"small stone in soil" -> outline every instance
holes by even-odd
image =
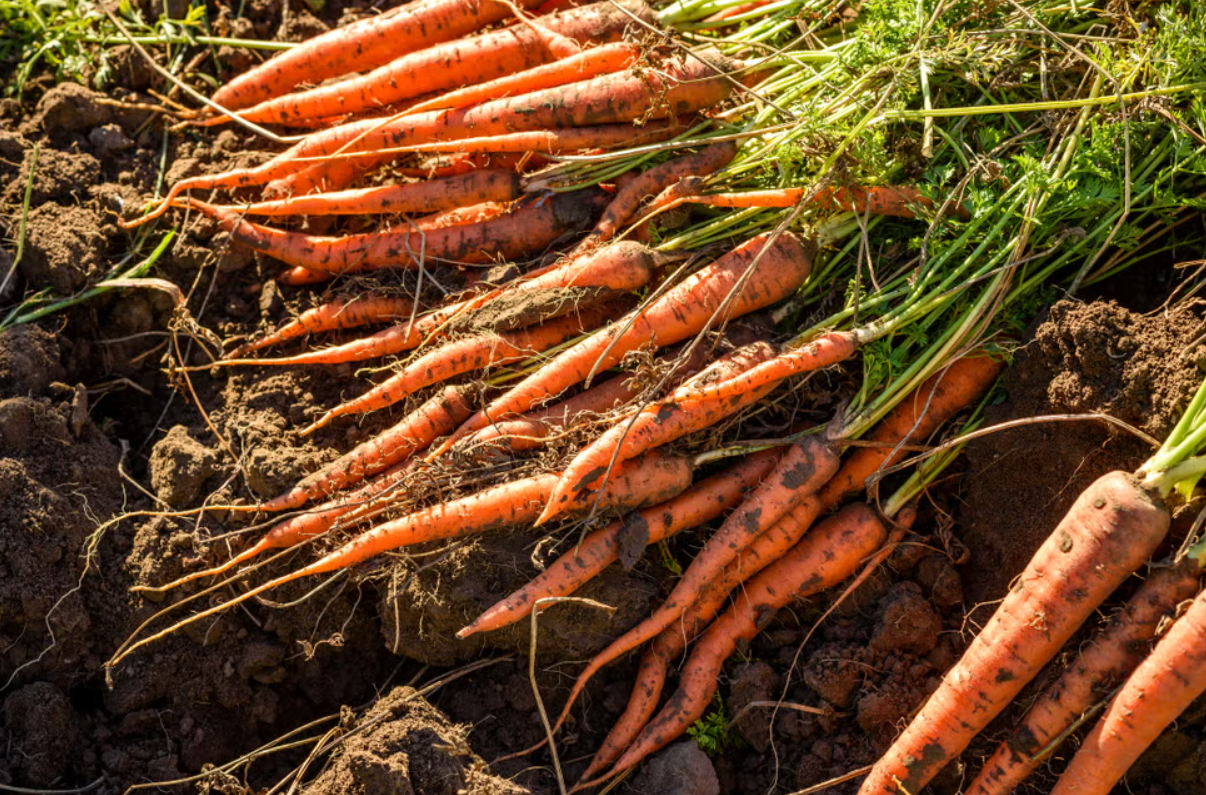
[[[622,790],[627,795],[720,795],[719,780],[712,762],[693,740],[677,742],[654,756],[629,785]]]

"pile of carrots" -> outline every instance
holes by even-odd
[[[768,76],[758,62],[678,45],[642,0],[575,5],[555,0],[418,0],[282,52],[224,86],[189,125],[266,124],[305,131],[291,146],[260,166],[182,180],[133,227],[179,208],[212,217],[235,241],[287,265],[278,281],[296,287],[341,280],[377,286],[311,308],[272,332],[239,345],[211,367],[301,367],[405,356],[385,379],[298,429],[305,436],[349,416],[414,404],[396,423],[271,500],[224,510],[288,515],[240,553],[152,591],[225,576],[168,610],[250,576],[265,552],[324,545],[325,555],[123,646],[108,665],[178,628],[301,578],[342,571],[383,553],[505,529],[588,523],[589,533],[531,582],[477,616],[458,637],[494,631],[531,616],[543,599],[567,596],[629,553],[717,519],[721,523],[661,606],[592,659],[578,679],[553,731],[564,723],[587,681],[607,664],[645,647],[631,701],[576,786],[590,787],[620,775],[685,732],[707,710],[725,660],[792,601],[868,575],[910,531],[916,497],[942,466],[919,468],[879,510],[861,496],[884,472],[983,402],[1004,364],[995,313],[1013,297],[1003,270],[919,270],[888,295],[909,297],[880,321],[828,326],[780,345],[758,319],[816,285],[820,237],[780,224],[692,250],[655,248],[649,220],[688,202],[720,208],[813,208],[830,214],[932,219],[937,203],[910,187],[786,187],[723,194],[702,189],[738,157],[741,136],[717,135],[716,118]],[[1119,584],[1145,562],[1168,530],[1164,501],[1206,439],[1200,398],[1164,456],[1136,477],[1113,475],[1088,489],[953,672],[871,773],[862,792],[915,794],[1017,695]],[[985,767],[971,792],[1010,792],[1096,700],[1096,684],[1132,673],[1060,783],[1059,793],[1104,793],[1129,767],[1122,730],[1138,732],[1132,713],[1148,712],[1147,743],[1206,685],[1203,596],[1142,662],[1137,648],[1153,637],[1159,619],[1197,590],[1199,568],[1190,551],[1151,580]],[[720,452],[690,453],[697,441],[824,368],[847,362],[902,328],[948,310],[957,314],[950,331],[907,361],[890,387],[824,425],[795,427],[786,439],[736,441]],[[660,162],[575,191],[547,192],[539,169],[568,154],[603,156],[608,152]],[[436,473],[470,472],[500,458],[509,462],[505,479],[430,500],[414,484]],[[422,291],[380,289],[399,270],[414,289],[429,271],[459,273],[462,291],[438,302]],[[262,352],[306,337],[377,325],[387,328],[351,341],[268,359]],[[373,217],[372,231],[318,236],[291,227],[299,218]],[[1156,679],[1171,689],[1168,702],[1133,706]],[[659,707],[669,668],[686,653],[677,690]],[[503,282],[486,279],[488,265],[519,262]],[[198,191],[231,191],[229,204],[195,196]],[[953,205],[947,215],[968,222],[968,209]]]

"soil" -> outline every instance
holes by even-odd
[[[401,417],[414,401],[301,438],[297,430],[352,389],[356,367],[186,372],[168,363],[205,364],[219,343],[275,325],[316,301],[315,292],[275,286],[276,264],[233,247],[210,223],[190,217],[154,272],[186,291],[184,313],[160,290],[115,290],[0,337],[0,785],[117,793],[134,784],[195,777],[168,790],[250,794],[284,780],[320,742],[338,739],[302,776],[305,793],[556,792],[551,756],[544,753],[487,764],[543,739],[539,710],[558,711],[581,662],[649,611],[705,536],[703,529],[613,567],[579,594],[615,610],[574,603],[553,606],[540,616],[535,650],[529,622],[461,641],[453,633],[573,544],[582,530],[493,532],[471,543],[368,563],[310,595],[315,584],[297,584],[138,650],[109,672],[103,665],[154,612],[192,595],[203,605],[216,596],[191,585],[165,596],[130,592],[205,568],[243,546],[252,520],[232,511],[170,517],[150,513],[269,498]],[[939,488],[915,525],[917,535],[811,634],[832,592],[787,608],[726,666],[719,707],[736,723],[705,742],[717,751],[710,759],[690,740],[671,746],[623,786],[628,792],[779,794],[814,785],[872,761],[939,680],[991,605],[1084,484],[1112,468],[1132,469],[1151,453],[1146,441],[1098,422],[1042,423],[987,436],[968,447],[966,473]],[[254,161],[254,141],[236,131],[162,136],[150,113],[106,103],[89,87],[38,79],[22,102],[0,103],[0,232],[14,240],[32,170],[25,250],[3,306],[42,289],[69,294],[110,270],[135,244],[115,221],[154,193],[166,162],[165,181]],[[1160,438],[1200,377],[1202,308],[1162,309],[1162,277],[1131,275],[1105,289],[1130,301],[1057,302],[1028,330],[988,422],[1046,414],[1105,413]],[[1198,704],[1137,766],[1130,785],[1135,793],[1191,792],[1206,788],[1206,707]],[[574,779],[626,702],[636,661],[626,659],[595,678],[559,739],[560,761],[567,780]],[[367,10],[368,2],[327,2],[316,17],[298,6],[251,0],[243,19],[221,8],[219,34],[298,38]],[[103,97],[151,104],[158,81],[132,52],[112,50],[113,80]],[[563,310],[561,301],[490,307],[494,329]],[[258,757],[253,765],[216,769],[317,720],[300,747]],[[841,378],[799,394],[822,415],[836,407]],[[473,486],[433,474],[409,499]],[[964,761],[974,765],[1013,716],[1006,714]],[[247,53],[220,48],[217,55],[228,70],[249,66]],[[965,770],[952,765],[933,791],[955,792]],[[288,557],[268,563],[264,577],[290,568]],[[2,244],[0,273],[6,272],[16,250]],[[481,483],[517,476],[497,467]],[[534,653],[539,702],[527,670]],[[142,2],[152,17],[165,6]],[[852,794],[856,782],[828,790]]]

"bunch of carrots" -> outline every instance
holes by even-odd
[[[715,521],[720,524],[660,607],[587,663],[549,734],[552,739],[595,672],[644,646],[630,704],[581,777],[581,789],[611,780],[685,732],[708,707],[725,660],[789,602],[868,575],[910,531],[917,494],[954,458],[954,446],[917,467],[885,502],[861,497],[914,448],[937,438],[984,400],[1004,365],[1017,328],[1050,287],[1074,288],[1129,264],[1125,257],[1085,274],[1080,263],[1109,247],[1125,217],[1153,239],[1167,227],[1174,169],[1187,155],[1180,131],[1157,131],[1126,165],[1135,190],[1104,205],[1082,202],[1076,181],[1103,171],[1086,136],[1100,81],[1085,104],[1071,106],[1065,132],[1040,146],[1024,131],[980,155],[999,164],[992,203],[965,200],[974,173],[939,194],[930,188],[833,179],[843,153],[883,121],[901,86],[878,70],[858,75],[848,68],[853,38],[805,51],[794,32],[803,9],[834,20],[839,3],[694,1],[654,10],[638,0],[577,5],[556,0],[418,0],[286,50],[222,87],[188,125],[265,125],[305,131],[264,165],[181,180],[134,227],[179,208],[212,217],[234,241],[285,264],[283,285],[377,284],[315,307],[203,368],[321,366],[398,356],[391,374],[297,430],[303,437],[350,416],[408,405],[396,423],[268,501],[217,507],[238,513],[287,514],[241,552],[148,592],[207,582],[151,620],[249,578],[272,552],[322,546],[322,555],[223,602],[127,640],[108,666],[170,632],[293,581],[341,572],[384,553],[514,528],[588,527],[578,543],[528,584],[484,611],[457,635],[491,632],[534,615],[544,599],[568,596],[632,550]],[[1119,475],[1087,491],[964,659],[867,779],[864,793],[917,794],[1030,680],[1122,580],[1146,561],[1168,528],[1162,499],[1205,471],[1206,399],[1201,393],[1140,481]],[[1093,683],[1126,674],[1161,616],[1197,588],[1196,546],[1128,604],[1125,620],[1103,632],[1109,650],[1084,654],[1083,675],[1043,703],[1046,716],[1011,740],[977,778],[977,793],[1005,793],[1043,758],[1088,705]],[[863,374],[842,413],[771,439],[715,438],[814,374],[857,362]],[[812,111],[848,127],[805,181],[765,154],[797,145]],[[1107,755],[1145,682],[1168,674],[1153,652],[1086,742]],[[881,225],[926,237],[922,252],[907,260],[872,263],[867,242]],[[350,341],[268,359],[262,351],[315,335],[379,325],[387,328]],[[323,237],[291,228],[298,218],[376,218],[373,230]],[[477,486],[432,496],[418,485],[436,475],[482,472],[502,460]],[[458,272],[462,291],[435,302],[421,289],[427,272]],[[771,56],[731,35],[711,44],[698,33],[737,26],[754,42],[787,42]],[[1105,792],[1079,782],[1103,766],[1075,761],[1064,792]],[[968,164],[962,148],[938,142],[934,167]],[[687,653],[677,689],[658,709],[671,664]],[[1049,583],[1085,581],[1073,610]],[[1206,653],[1183,638],[1166,653],[1199,660]],[[807,328],[782,334],[767,329],[801,315]],[[1171,704],[1151,714],[1156,733],[1177,713]],[[901,72],[926,54],[906,47],[899,56]],[[1202,623],[1188,614],[1173,629],[1187,637]],[[379,289],[398,270],[409,290]],[[198,191],[229,191],[229,203],[196,197]],[[514,264],[500,281],[486,267]],[[1177,174],[1179,191],[1203,187]],[[695,223],[671,220],[687,206]]]

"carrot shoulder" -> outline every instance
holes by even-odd
[[[1148,558],[1170,526],[1167,509],[1144,490],[1133,475],[1116,472],[1104,475],[1083,492],[1048,539],[1041,546],[983,630],[885,755],[879,760],[860,789],[860,795],[896,795],[901,788],[917,794],[944,765],[963,751],[974,737],[1015,698],[1110,593]]]

